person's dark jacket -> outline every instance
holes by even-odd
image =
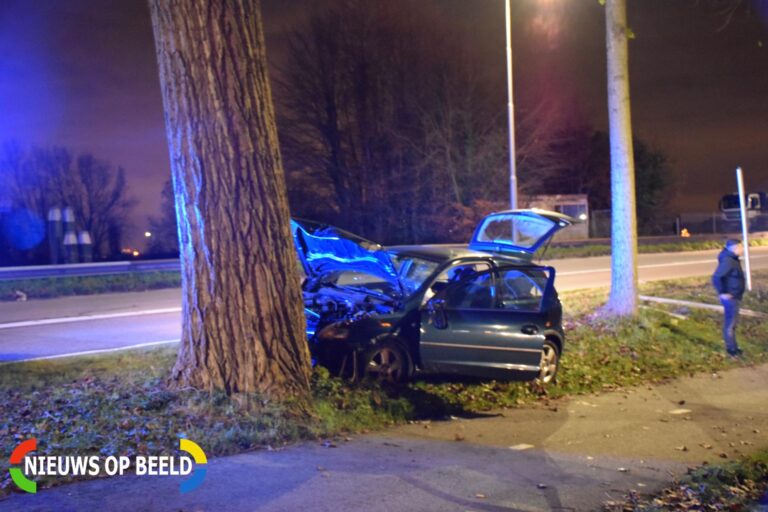
[[[745,288],[745,278],[739,258],[733,252],[728,249],[723,249],[718,257],[718,266],[712,277],[713,284],[718,294],[731,294],[735,299],[740,300],[743,296]]]

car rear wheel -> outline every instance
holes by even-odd
[[[547,385],[555,381],[559,364],[559,351],[557,346],[552,340],[546,339],[542,347],[542,350],[539,375],[536,380],[539,384]]]
[[[394,384],[399,384],[407,382],[413,374],[413,363],[405,344],[398,339],[388,338],[378,342],[363,353],[361,364],[362,378]]]

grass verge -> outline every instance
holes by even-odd
[[[38,454],[102,455],[167,454],[174,451],[178,436],[205,440],[204,448],[210,456],[231,454],[267,446],[274,447],[304,439],[320,439],[355,432],[363,432],[414,419],[439,418],[525,404],[540,400],[657,382],[701,371],[714,371],[768,360],[768,323],[745,318],[739,328],[740,342],[746,353],[746,363],[725,358],[720,337],[720,316],[708,311],[691,311],[685,320],[671,316],[662,309],[643,309],[635,321],[604,322],[591,312],[605,299],[605,290],[563,294],[568,339],[558,384],[545,390],[522,382],[423,379],[395,393],[378,387],[353,387],[329,376],[325,370],[316,368],[312,380],[314,414],[310,417],[295,414],[290,403],[277,403],[256,395],[229,396],[192,390],[169,390],[164,383],[175,358],[175,348],[130,351],[107,355],[3,365],[0,377],[0,453],[9,454],[21,440],[35,436],[38,440]],[[689,299],[704,290],[707,278],[653,284],[655,293]],[[753,309],[768,311],[767,272],[755,275],[756,291],[750,298]],[[8,476],[8,458],[0,458],[0,497],[15,489]],[[39,481],[41,487],[66,481]]]
[[[181,286],[181,275],[177,272],[150,272],[148,273],[133,273],[97,276],[63,277],[24,279],[4,281],[0,281],[0,301],[14,301],[18,299],[16,291],[21,291],[28,299],[38,299],[77,295],[87,295],[107,293],[143,291],[167,288],[176,288]]]
[[[603,510],[613,512],[633,511],[642,512],[659,512],[671,510],[697,510],[701,511],[742,510],[758,510],[758,505],[768,505],[768,450],[725,464],[705,465],[691,470],[671,486],[654,496],[643,496],[633,493],[626,495],[623,500],[604,502]]]
[[[38,443],[37,455],[90,455],[111,456],[156,455],[174,453],[180,437],[203,441],[204,449],[209,456],[233,454],[261,447],[277,447],[300,440],[323,438],[345,432],[358,432],[390,425],[413,415],[412,405],[406,399],[387,396],[381,388],[349,387],[340,380],[330,378],[323,368],[315,370],[312,377],[313,399],[316,412],[312,417],[295,413],[290,403],[275,402],[254,394],[229,397],[222,393],[210,393],[193,390],[176,391],[167,388],[165,381],[176,356],[174,347],[124,352],[117,355],[95,356],[4,365],[0,374],[0,452],[9,455],[18,442],[36,436]],[[0,498],[15,489],[8,471],[8,460],[5,455],[0,461]],[[54,479],[38,479],[40,488],[80,479],[58,477]]]

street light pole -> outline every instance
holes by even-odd
[[[505,0],[506,40],[507,74],[508,116],[509,146],[509,158],[510,176],[509,180],[510,194],[510,205],[511,209],[518,209],[517,178],[516,172],[515,145],[514,114],[513,89],[513,80],[511,26],[511,0]]]

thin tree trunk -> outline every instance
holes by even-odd
[[[610,297],[606,308],[611,315],[630,316],[636,314],[638,299],[636,199],[629,89],[626,0],[606,0],[606,28],[608,96],[611,170],[612,219],[611,223],[612,269]]]
[[[256,0],[149,0],[162,88],[180,240],[183,295],[183,329],[180,351],[171,376],[176,385],[207,389],[222,389],[229,393],[258,392],[277,397],[307,394],[310,366],[296,256],[289,227],[289,212],[267,71],[260,7]]]

